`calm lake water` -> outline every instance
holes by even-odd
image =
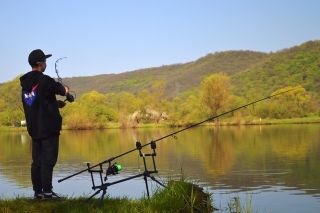
[[[222,208],[221,212],[226,212],[227,204],[233,197],[238,197],[244,206],[247,198],[253,202],[253,211],[264,212],[301,212],[316,213],[320,212],[320,124],[303,124],[299,125],[278,125],[223,127],[195,127],[160,140],[159,139],[180,130],[171,128],[86,131],[61,131],[59,159],[54,171],[54,192],[70,196],[83,196],[90,197],[94,192],[90,175],[87,171],[58,183],[61,179],[86,169],[88,161],[92,166],[115,157],[112,163],[116,162],[122,165],[123,169],[118,175],[108,177],[107,183],[111,183],[140,174],[144,171],[143,160],[136,149],[136,142],[140,141],[142,145],[147,144],[154,140],[158,140],[155,161],[159,174],[152,174],[158,181],[163,182],[169,176],[180,176],[182,167],[188,179],[195,181],[213,193],[215,207]],[[30,138],[26,132],[0,132],[0,198],[33,195],[30,177],[31,151]],[[111,196],[127,196],[131,198],[139,198],[145,195],[146,189],[143,176],[108,186],[107,193]],[[159,185],[148,177],[150,191]],[[142,148],[142,152],[146,154],[152,153],[152,148],[148,145]],[[146,157],[148,169],[153,170],[151,157]],[[98,174],[94,174],[96,185],[100,185]],[[108,164],[103,163],[104,174]],[[133,151],[125,155],[119,156],[129,151]],[[100,198],[102,192],[95,197]]]

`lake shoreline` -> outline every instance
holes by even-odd
[[[297,124],[313,124],[320,123],[320,117],[313,116],[315,117],[294,118],[288,119],[242,119],[237,121],[233,119],[233,120],[224,119],[224,120],[216,122],[212,122],[208,121],[204,123],[199,124],[199,126],[243,126],[266,125],[274,125]],[[107,126],[103,128],[78,129],[70,129],[64,126],[63,125],[62,130],[91,130],[114,129],[121,129],[144,128],[154,128],[162,127],[177,128],[175,127],[183,128],[193,126],[197,126],[197,123],[192,123],[188,125],[172,125],[165,123],[153,124],[140,124],[135,126],[131,126],[123,127],[117,123],[110,123],[112,124],[107,124]],[[0,131],[18,132],[22,132],[27,131],[27,127],[4,126],[0,126]]]

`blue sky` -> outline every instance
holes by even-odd
[[[0,16],[1,29],[0,38],[0,65],[1,73],[0,82],[6,82],[31,70],[27,60],[29,54],[32,50],[40,48],[47,54],[54,54],[47,61],[47,66],[46,74],[56,78],[54,66],[56,59],[63,57],[68,57],[58,63],[60,77],[91,76],[100,74],[119,73],[140,69],[193,61],[210,53],[231,50],[249,50],[265,52],[276,51],[302,44],[307,41],[320,39],[320,0],[270,0],[266,1],[248,0],[160,0],[135,0],[118,1],[102,0],[27,0],[13,0],[0,2],[1,11]]]

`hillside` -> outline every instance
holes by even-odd
[[[166,97],[171,98],[199,86],[200,83],[204,77],[214,73],[221,72],[227,73],[231,77],[234,88],[234,94],[241,96],[253,96],[252,94],[268,95],[273,91],[286,86],[294,86],[301,85],[310,91],[320,95],[320,41],[309,41],[297,46],[296,46],[273,53],[266,53],[250,51],[230,51],[211,53],[203,57],[191,62],[183,64],[176,64],[137,70],[118,74],[109,74],[86,77],[81,77],[65,78],[64,82],[72,88],[77,94],[79,98],[81,94],[95,90],[100,93],[117,92],[125,91],[135,93],[143,89],[149,89],[154,82],[160,80],[165,80],[167,85],[166,92]]]
[[[268,54],[259,52],[247,51],[228,51],[224,52],[218,52],[213,54],[209,54],[195,61],[183,64],[176,64],[158,67],[143,69],[117,74],[109,74],[86,77],[81,77],[65,78],[64,82],[72,88],[72,90],[76,91],[78,98],[81,94],[95,90],[101,93],[126,91],[136,93],[141,90],[150,88],[155,81],[161,80],[165,80],[167,85],[166,96],[170,98],[174,97],[181,93],[198,86],[204,77],[217,72],[224,72],[231,75],[247,69],[256,64],[260,63],[268,57]]]
[[[269,95],[275,90],[289,86],[293,87],[300,85],[304,87],[307,91],[312,92],[318,97],[320,93],[320,41],[309,41],[300,45],[274,53],[269,54],[267,58],[262,63],[254,65],[247,69],[237,73],[232,76],[232,83],[236,89],[234,90],[235,94],[242,96],[246,94],[249,95],[254,93],[257,94]]]

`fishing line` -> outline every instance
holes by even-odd
[[[67,95],[66,96],[66,100],[70,102],[74,102],[74,101],[76,97],[76,93],[73,91],[69,91]],[[61,60],[67,57],[62,57],[58,59],[55,63],[55,71],[57,75],[58,79],[58,82],[63,85],[64,85],[62,81],[62,79],[59,75],[58,72],[59,74],[58,68],[57,70],[57,65],[59,62]],[[75,95],[71,95],[70,93],[71,92]]]

